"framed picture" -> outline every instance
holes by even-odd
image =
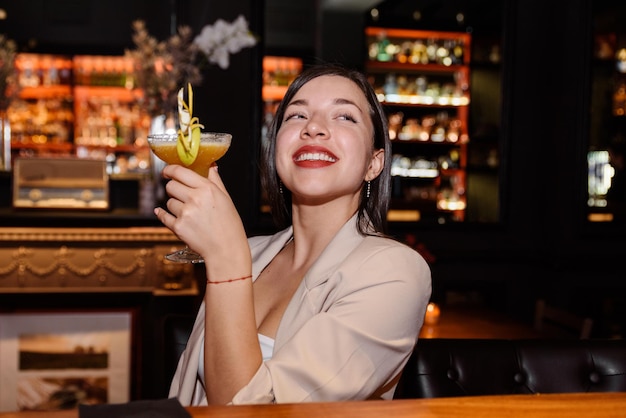
[[[0,403],[0,411],[69,409],[81,404],[123,403],[129,401],[130,391],[132,327],[132,312],[49,312],[0,314]]]

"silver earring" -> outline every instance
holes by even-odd
[[[369,181],[367,181],[366,196],[366,198],[369,198],[370,197],[371,187],[371,182]]]
[[[283,192],[282,181],[279,181],[279,192],[282,196]]]

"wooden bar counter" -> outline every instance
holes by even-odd
[[[545,418],[568,417],[603,418],[624,417],[626,413],[626,393],[586,393],[531,395],[486,396],[380,401],[316,403],[264,405],[195,407],[187,408],[193,418],[246,418],[250,417],[263,418],[349,418],[353,417],[368,418],[390,417],[399,418],[493,418],[497,417],[518,418]],[[0,413],[0,418],[78,418],[77,409],[67,411],[41,412],[30,411],[6,413]]]
[[[507,339],[540,338],[549,336],[534,329],[530,322],[526,323],[509,317],[505,314],[479,307],[465,306],[442,306],[436,322],[432,323],[426,320],[420,332],[419,337],[424,339],[439,338]]]

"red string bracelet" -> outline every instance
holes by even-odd
[[[211,281],[207,279],[207,284],[218,284],[227,283],[244,280],[251,278],[252,278],[252,275],[247,275],[247,276],[231,279],[219,281]]]

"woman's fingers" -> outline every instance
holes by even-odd
[[[218,172],[218,166],[214,163],[209,170],[208,179],[214,183],[222,192],[227,193],[225,186],[222,181],[220,176]]]
[[[166,190],[169,196],[177,198],[183,202],[187,200],[186,196],[180,194],[189,190],[186,188],[195,189],[206,186],[206,181],[207,179],[217,186],[221,192],[228,194],[219,174],[217,166],[214,162],[209,171],[208,176],[209,177],[205,178],[184,167],[176,165],[167,165],[163,171],[163,176],[168,179],[176,181],[171,181],[166,184]]]
[[[164,225],[169,228],[172,229],[173,224],[176,220],[175,216],[174,216],[164,209],[160,207],[156,207],[154,210],[154,213],[159,221]]]
[[[192,170],[182,166],[173,164],[171,165],[166,165],[162,172],[163,176],[167,179],[174,179],[183,184],[189,187],[197,187],[201,186],[205,178],[199,175]]]

